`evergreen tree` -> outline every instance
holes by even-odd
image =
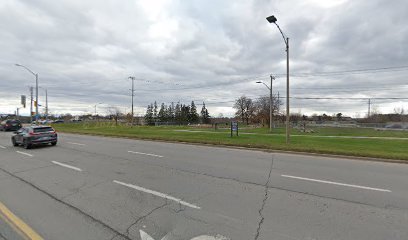
[[[189,114],[189,123],[198,123],[199,119],[199,115],[198,115],[196,106],[195,105],[194,101],[191,102],[191,103]]]
[[[204,101],[203,104],[200,115],[202,116],[200,116],[201,118],[201,122],[204,124],[209,124],[210,122],[210,118],[208,110],[207,110]]]
[[[145,116],[144,115],[145,123],[148,125],[152,125],[154,123],[153,114],[153,105],[151,104],[147,106],[147,108]]]
[[[175,109],[174,102],[172,102],[170,106],[169,104],[168,111],[168,118],[169,120],[167,121],[174,122],[175,120]]]
[[[190,106],[182,104],[181,107],[181,117],[180,115],[181,122],[182,124],[186,124],[189,123],[190,107]]]
[[[174,114],[175,118],[175,122],[178,124],[181,124],[182,122],[181,106],[179,102],[178,102],[175,107]]]
[[[156,123],[158,115],[158,110],[157,103],[155,100],[153,107],[153,118]]]
[[[162,103],[158,114],[158,121],[162,122],[166,122],[167,120],[166,107],[164,103]]]

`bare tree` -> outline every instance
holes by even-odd
[[[394,108],[394,113],[398,115],[404,115],[405,111],[406,110],[402,107],[396,107],[398,108]]]
[[[253,117],[255,110],[254,103],[251,98],[247,98],[246,96],[242,96],[236,100],[234,106],[235,109],[237,110],[235,114],[237,117],[241,118],[242,122],[247,122],[245,123],[249,124],[249,120]]]
[[[260,122],[268,122],[269,124],[270,112],[269,113],[270,106],[270,97],[268,96],[262,96],[255,101],[254,106],[255,110],[254,111],[255,118]],[[274,119],[278,114],[279,116],[279,109],[282,104],[282,103],[276,96],[272,96],[273,100],[272,113]]]
[[[118,120],[121,115],[122,115],[124,114],[120,111],[119,107],[112,106],[108,108],[108,112],[110,113],[110,116],[114,119],[116,127],[118,124]]]
[[[247,100],[248,99],[244,96],[239,97],[241,98],[236,99],[234,106],[235,109],[237,110],[235,114],[237,118],[238,117],[242,119],[241,120],[243,123],[245,120],[245,103]]]

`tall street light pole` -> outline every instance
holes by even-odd
[[[270,91],[270,99],[269,103],[270,107],[269,111],[270,115],[269,127],[269,131],[272,132],[273,126],[273,96],[272,92],[273,88],[272,89],[273,84],[273,80],[276,78],[274,76],[270,75],[271,83],[269,88],[265,83],[261,81],[257,81],[256,83],[261,83],[265,85]]]
[[[46,103],[45,110],[46,121],[48,121],[48,99],[47,88],[38,87],[44,89],[45,91],[45,97],[46,101],[45,99]]]
[[[97,112],[96,108],[97,110],[97,105],[102,104],[104,104],[102,102],[100,103],[98,103],[94,105],[95,110],[94,108],[95,112],[95,119],[96,117],[98,121],[100,119],[98,118],[97,117]]]
[[[36,123],[38,123],[38,74],[35,73],[31,70],[25,66],[20,64],[15,64],[16,66],[25,68],[28,71],[35,76],[36,80],[36,105],[35,103],[36,111]]]
[[[46,97],[46,121],[48,121],[48,98],[47,89],[45,89]]]
[[[132,116],[131,123],[131,127],[133,127],[134,121],[134,83],[135,77],[133,76],[129,76],[131,77],[127,77],[132,80],[131,98],[132,99],[131,102],[132,100],[131,107],[132,105],[131,116]]]
[[[266,18],[269,23],[272,23],[276,25],[280,32],[283,38],[284,42],[286,46],[287,60],[286,68],[287,72],[286,73],[287,77],[286,96],[286,144],[289,144],[290,140],[290,125],[289,118],[290,120],[290,115],[289,98],[290,100],[289,93],[289,38],[284,35],[281,29],[277,23],[277,18],[273,15]]]

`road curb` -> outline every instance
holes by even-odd
[[[391,163],[408,164],[408,160],[394,159],[379,158],[358,156],[350,155],[343,155],[323,153],[306,152],[300,151],[296,151],[273,149],[269,149],[253,147],[248,147],[228,145],[221,144],[203,143],[185,142],[183,141],[171,140],[155,139],[138,137],[134,137],[116,136],[100,134],[90,133],[82,133],[72,132],[58,131],[64,133],[82,135],[99,136],[113,138],[129,139],[134,140],[139,140],[155,142],[173,143],[177,143],[189,145],[202,146],[218,147],[234,149],[245,150],[259,151],[273,153],[281,153],[286,154],[301,155],[316,156],[329,158],[341,158],[351,160],[361,161],[382,162]]]

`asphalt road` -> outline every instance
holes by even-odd
[[[65,134],[59,134],[59,144],[54,147],[40,147],[28,150],[12,146],[10,140],[11,133],[0,132],[0,201],[45,239],[121,239],[164,240],[186,239],[190,240],[231,239],[288,239],[408,239],[408,165],[303,155],[285,154],[191,145]],[[16,234],[0,220],[0,239],[16,239]]]

